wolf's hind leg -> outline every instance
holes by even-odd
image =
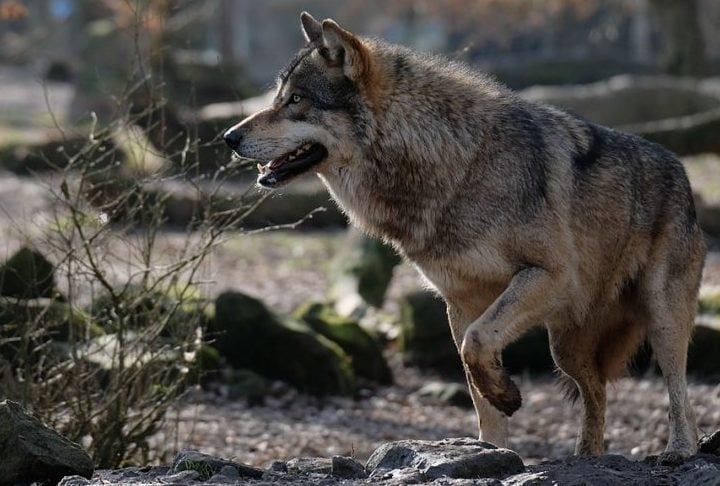
[[[606,391],[605,380],[601,375],[596,358],[598,341],[587,328],[582,328],[572,325],[559,330],[555,328],[549,329],[550,345],[552,355],[557,366],[573,380],[577,386],[583,406],[580,427],[576,443],[575,454],[580,455],[601,455],[605,452],[604,437],[604,432],[606,401]]]
[[[694,326],[697,294],[705,251],[702,235],[696,230],[686,239],[676,238],[668,245],[659,245],[653,257],[656,264],[649,267],[651,271],[644,275],[641,291],[648,314],[648,337],[668,390],[669,400],[669,439],[664,455],[666,459],[690,456],[697,451],[697,429],[694,414],[687,395],[686,371],[688,347]]]
[[[652,313],[649,324],[648,336],[658,364],[662,372],[669,396],[669,438],[665,453],[668,457],[675,455],[682,457],[690,456],[697,451],[697,431],[694,414],[687,395],[686,367],[689,342],[692,329],[694,309],[688,309],[689,303],[672,300],[669,296],[662,299],[658,297],[648,304]],[[691,304],[695,305],[694,299]]]

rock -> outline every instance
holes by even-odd
[[[317,457],[299,457],[288,460],[286,464],[288,473],[294,475],[329,475],[332,471],[332,459]]]
[[[700,324],[696,324],[688,352],[687,372],[692,375],[699,377],[711,378],[720,376],[720,353],[717,352],[720,348],[720,329],[718,329]]]
[[[378,342],[354,320],[342,317],[329,306],[319,303],[307,303],[296,310],[294,315],[308,324],[311,329],[338,345],[350,358],[355,375],[384,385],[392,384],[392,374]]]
[[[503,360],[503,365],[509,373],[513,374],[526,373],[534,374],[541,373],[553,373],[556,367],[549,349],[549,340],[547,330],[543,328],[536,328],[529,331],[516,341],[507,346],[502,354]]]
[[[373,452],[366,465],[366,470],[370,472],[370,478],[380,479],[389,472],[400,469],[409,468],[419,471],[425,480],[433,480],[445,477],[461,479],[494,478],[517,474],[525,469],[520,457],[511,450],[498,448],[488,443],[468,438],[453,438],[436,441],[405,440],[384,444]]]
[[[267,378],[285,381],[302,391],[317,395],[332,394],[351,394],[354,390],[354,377],[349,358],[338,345],[311,330],[306,324],[293,318],[273,313],[259,300],[238,292],[224,292],[216,299],[215,316],[210,326],[211,337],[215,340],[214,344],[230,365],[251,370]]]
[[[583,457],[577,456],[530,466],[523,473],[504,479],[502,484],[516,486],[526,486],[540,484],[579,484],[608,485],[627,484],[651,486],[660,484],[693,485],[718,485],[720,477],[720,457],[697,455],[676,466],[667,466],[659,465],[655,457],[649,457],[644,461],[632,461],[617,455],[606,455],[599,457]]]
[[[356,230],[351,229],[348,233],[346,243],[334,259],[330,273],[330,282],[329,299],[335,303],[336,311],[345,316],[362,314],[364,306],[381,307],[395,267],[401,260],[395,251],[380,241],[366,236]]]
[[[55,267],[43,254],[36,250],[28,247],[23,247],[7,260],[0,268],[0,295],[21,298],[49,298],[55,296]]]
[[[424,291],[415,291],[407,294],[401,298],[401,321],[400,340],[403,359],[406,364],[432,369],[456,376],[464,376],[462,365],[450,330],[444,302],[432,293]],[[544,373],[551,372],[556,368],[549,350],[547,331],[541,327],[528,332],[515,342],[509,345],[502,353],[504,366],[511,374],[524,373]]]
[[[19,404],[7,400],[0,402],[0,473],[0,484],[27,484],[37,481],[41,483],[51,482],[56,483],[66,476],[74,475],[91,478],[94,468],[91,457],[78,445],[45,426],[37,419],[26,413]]]
[[[54,170],[67,167],[69,159],[90,143],[87,136],[82,134],[71,135],[67,132],[61,133],[54,131],[35,133],[30,136],[25,135],[21,140],[0,145],[0,167],[20,175],[30,175],[40,172]],[[115,149],[108,140],[95,142],[102,151]]]
[[[440,298],[430,292],[422,291],[414,291],[403,296],[400,301],[401,313],[401,322],[400,347],[403,356],[403,360],[406,364],[432,369],[459,376],[464,376],[462,364],[452,337],[447,317],[445,304]]]
[[[170,474],[175,474],[185,471],[193,471],[197,473],[199,480],[206,481],[217,474],[229,477],[230,468],[237,471],[237,476],[241,478],[258,479],[263,476],[264,471],[254,467],[240,463],[226,460],[198,452],[192,451],[185,451],[177,454],[174,459]]]
[[[363,465],[352,458],[341,456],[333,456],[332,461],[331,474],[333,477],[345,479],[364,479],[368,476]]]
[[[9,297],[0,297],[0,355],[13,364],[19,352],[24,353],[24,360],[44,360],[51,356],[58,360],[64,360],[68,358],[69,343],[80,343],[102,335],[104,331],[81,310],[63,302],[48,298],[20,299]],[[42,345],[52,340],[52,345],[49,349]],[[48,350],[53,351],[49,355]]]
[[[237,369],[231,371],[225,381],[227,386],[229,400],[237,400],[240,398],[245,398],[250,406],[262,405],[266,396],[270,390],[270,383],[267,379],[252,371],[247,369]]]
[[[288,471],[287,463],[283,461],[273,461],[270,466],[269,469],[270,472],[281,473],[287,473]]]
[[[153,326],[160,325],[162,329],[161,336],[166,337],[177,337],[178,334],[185,335],[206,322],[206,301],[193,293],[192,288],[185,292],[172,290],[162,291],[155,289],[143,288],[139,285],[123,285],[114,289],[115,297],[106,291],[100,291],[86,311],[108,332],[117,332],[121,323],[124,330],[146,330]]]
[[[700,439],[698,444],[698,448],[699,452],[710,454],[714,454],[720,456],[720,430],[715,431],[715,432],[705,436]]]
[[[91,484],[89,479],[76,475],[71,476],[66,476],[59,482],[57,486],[86,486]]]

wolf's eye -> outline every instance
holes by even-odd
[[[302,96],[298,94],[292,94],[289,100],[289,101],[290,104],[294,104],[298,103],[302,100]]]

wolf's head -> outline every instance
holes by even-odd
[[[250,116],[225,132],[224,139],[234,152],[241,157],[261,160],[258,184],[271,188],[278,187],[313,168],[321,173],[335,170],[352,160],[357,150],[352,134],[362,130],[368,122],[372,97],[368,92],[373,89],[374,66],[367,44],[329,19],[319,22],[304,11],[301,16],[302,27],[307,43],[279,75],[276,95],[271,106]]]

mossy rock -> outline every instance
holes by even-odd
[[[377,341],[354,320],[342,317],[329,306],[321,303],[307,303],[296,310],[294,315],[305,322],[316,332],[339,345],[350,358],[355,375],[381,384],[387,385],[392,383],[392,375],[389,367],[382,353],[382,349]]]
[[[386,292],[392,278],[395,267],[401,260],[397,253],[381,241],[366,236],[356,230],[350,230],[342,250],[334,260],[330,273],[331,284],[328,298],[336,303],[336,308],[342,315],[349,315],[355,312],[356,307],[364,305],[379,307],[383,305]]]
[[[227,379],[228,399],[235,400],[242,398],[251,406],[264,404],[265,398],[270,391],[270,383],[268,379],[251,370],[245,369],[232,370],[232,371]]]
[[[401,325],[400,344],[403,355],[403,360],[406,364],[435,370],[456,375],[463,375],[463,369],[458,352],[452,337],[447,316],[445,303],[438,297],[430,292],[422,291],[414,291],[403,296],[400,302],[401,314]]]
[[[549,349],[549,340],[547,330],[543,328],[535,328],[524,334],[521,338],[507,346],[502,354],[503,358],[503,365],[510,374],[526,373],[536,374],[541,373],[553,373],[556,367]]]
[[[215,303],[215,317],[210,327],[213,343],[230,365],[251,370],[267,378],[286,381],[301,391],[317,395],[334,394],[350,394],[354,389],[354,377],[349,358],[339,346],[309,328],[306,324],[291,317],[282,317],[272,312],[259,300],[241,293],[229,291],[218,296]]]
[[[452,338],[444,302],[439,298],[429,292],[418,291],[407,294],[401,299],[401,345],[404,361],[408,364],[435,369],[442,372],[461,373],[463,370],[457,349]],[[503,352],[503,364],[510,373],[551,373],[555,368],[554,362],[550,353],[547,333],[545,329],[538,328],[530,331],[513,343],[507,346]]]
[[[709,314],[720,315],[720,292],[717,292],[700,297],[698,301],[698,312],[701,314]]]
[[[3,296],[0,300],[0,339],[14,337],[0,347],[0,354],[12,362],[20,349],[30,352],[37,346],[49,339],[59,343],[80,342],[97,337],[103,334],[103,329],[99,326],[83,311],[66,303],[50,299],[18,299]]]
[[[696,377],[703,378],[710,378],[715,379],[720,377],[720,330],[709,326],[699,324],[695,326],[692,340],[689,347],[688,356],[687,369],[688,373]]]
[[[122,321],[124,329],[137,330],[158,325],[162,326],[161,336],[166,337],[175,337],[179,334],[192,333],[197,326],[205,327],[207,323],[206,310],[207,302],[190,290],[190,294],[178,294],[174,289],[168,289],[164,291],[145,289],[138,285],[118,286],[114,291],[117,301],[113,297],[108,291],[101,292],[93,301],[88,310],[89,314],[108,332],[117,332]]]
[[[0,295],[25,299],[40,298],[50,298],[57,294],[55,283],[55,267],[43,254],[36,250],[28,247],[22,247],[0,267]]]
[[[202,344],[196,353],[188,374],[188,381],[191,383],[198,383],[204,386],[218,379],[223,365],[223,361],[219,351],[213,346],[209,344]]]

